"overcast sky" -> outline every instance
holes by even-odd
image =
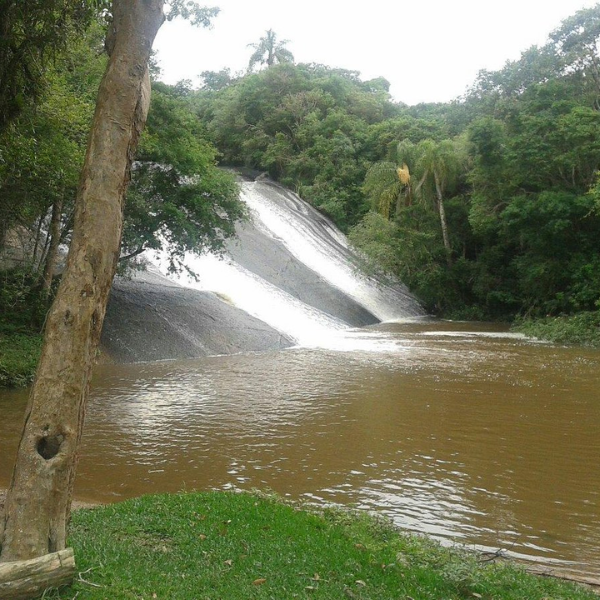
[[[359,71],[363,80],[384,76],[391,84],[391,93],[396,100],[408,103],[448,101],[464,93],[481,69],[497,70],[507,61],[517,59],[522,51],[535,44],[541,45],[562,20],[582,8],[594,6],[598,0],[374,0],[353,3],[327,0],[207,0],[201,4],[220,6],[221,10],[211,30],[193,28],[183,21],[164,23],[155,43],[165,83],[175,83],[182,79],[191,79],[195,88],[199,83],[198,76],[201,71],[228,68],[234,73],[245,69],[252,51],[247,45],[258,40],[271,27],[280,39],[290,40],[287,47],[294,55],[297,62],[312,62]]]

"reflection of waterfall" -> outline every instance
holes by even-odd
[[[331,222],[295,195],[281,187],[269,182],[244,182],[242,186],[242,198],[250,208],[251,220],[239,227],[237,240],[229,242],[225,257],[188,255],[184,264],[199,276],[198,282],[181,275],[176,280],[183,286],[213,292],[302,345],[338,347],[344,344],[335,343],[346,329],[375,323],[381,321],[400,320],[425,314],[403,285],[364,275],[358,271],[358,257],[349,246],[345,237]]]

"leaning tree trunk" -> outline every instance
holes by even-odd
[[[436,189],[437,201],[437,205],[440,219],[443,241],[446,253],[447,266],[452,267],[452,251],[449,239],[448,228],[443,198],[441,183],[437,172],[434,172],[434,177]]]
[[[0,527],[0,562],[26,560],[65,548],[76,462],[92,368],[97,349],[109,293],[119,256],[122,227],[122,205],[134,151],[146,117],[149,101],[148,61],[153,40],[163,20],[163,0],[113,0],[113,22],[108,46],[110,59],[98,93],[96,109],[77,199],[74,231],[65,272],[47,321],[42,355],[27,407],[25,425]]]

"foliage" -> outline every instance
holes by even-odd
[[[233,81],[229,67],[218,71],[205,71],[201,72],[200,77],[203,83],[202,89],[205,91],[219,91],[230,85]]]
[[[41,333],[52,296],[43,291],[29,269],[15,269],[0,272],[0,387],[15,387],[27,385],[32,382],[40,353],[42,341]]]
[[[26,108],[35,104],[46,92],[48,69],[52,70],[53,63],[71,44],[76,43],[91,24],[110,20],[111,1],[107,0],[32,0],[25,2],[21,0],[0,0],[0,132]],[[218,8],[204,7],[191,0],[168,0],[166,18],[170,20],[179,17],[189,20],[193,25],[208,27],[219,12]]]
[[[360,81],[357,73],[313,64],[296,65],[285,63],[275,65],[256,74],[250,74],[240,79],[211,83],[196,94],[196,106],[213,140],[223,155],[226,164],[266,171],[274,178],[297,191],[306,199],[331,216],[345,229],[359,221],[369,208],[360,189],[370,160],[382,158],[381,138],[390,139],[388,132],[379,128],[385,119],[397,114],[397,108],[389,99],[386,82],[382,80]]]
[[[356,226],[350,232],[350,240],[365,253],[369,261],[368,268],[375,270],[379,269],[399,277],[418,297],[428,311],[449,316],[457,314],[458,309],[463,310],[473,304],[468,282],[472,276],[472,266],[463,259],[456,260],[451,268],[447,267],[445,250],[436,213],[424,204],[416,204],[403,209],[394,220],[390,221],[381,215],[371,212]],[[471,309],[472,314],[478,313]]]
[[[81,0],[39,0],[24,2],[17,0],[1,0],[0,9],[0,132],[27,107],[39,99],[45,88],[45,73],[58,53],[63,50],[79,29],[85,29],[95,10],[94,3]]]
[[[104,32],[100,24],[94,23],[85,34],[71,41],[68,51],[56,57],[51,68],[46,69],[45,90],[35,106],[25,106],[18,119],[14,119],[0,137],[0,250],[8,230],[17,226],[29,230],[38,243],[39,254],[28,258],[35,268],[43,265],[45,248],[39,234],[47,225],[46,219],[55,203],[59,202],[62,206],[63,240],[70,231],[74,201],[87,141],[87,133],[92,119],[98,82],[106,62],[102,54]]]
[[[34,378],[41,350],[42,342],[41,334],[0,333],[0,388],[21,387],[31,384]]]
[[[588,196],[579,196],[565,192],[543,192],[533,202],[525,196],[516,196],[501,215],[500,225],[504,240],[513,247],[512,266],[519,283],[519,292],[530,313],[542,315],[591,309],[600,298],[600,220],[591,213],[592,203]]]
[[[20,118],[9,125],[0,139],[0,151],[3,159],[0,163],[0,216],[3,220],[1,241],[9,228],[17,225],[34,230],[49,211],[54,203],[61,199],[65,212],[65,222],[69,219],[75,197],[93,105],[89,100],[76,96],[60,74],[54,74],[47,83],[47,93],[37,107],[24,110]]]
[[[19,226],[35,240],[36,255],[27,257],[34,270],[42,270],[48,245],[45,234],[53,206],[58,203],[61,208],[61,240],[68,243],[73,224],[73,208],[98,86],[106,61],[103,51],[104,32],[100,24],[93,22],[85,33],[70,43],[67,51],[56,57],[53,67],[47,71],[45,91],[37,105],[25,108],[20,117],[11,123],[0,138],[0,250],[9,229]],[[170,86],[156,84],[146,131],[132,176],[133,181],[127,197],[122,255],[137,257],[147,248],[169,248],[172,266],[176,268],[184,252],[219,248],[225,238],[233,234],[235,221],[244,215],[237,197],[237,187],[232,176],[216,168],[217,152],[206,140],[207,134],[189,103],[188,92],[184,85]],[[171,10],[192,10],[187,4],[179,9],[173,4]]]
[[[596,181],[600,160],[600,113],[598,107],[597,73],[600,6],[584,10],[567,20],[553,33],[547,46],[527,50],[519,60],[494,73],[483,72],[462,104],[422,106],[411,109],[410,114],[437,120],[443,115],[456,137],[429,141],[425,138],[400,141],[404,151],[393,156],[393,163],[377,162],[369,169],[363,189],[371,199],[371,205],[397,222],[398,228],[381,237],[371,218],[352,233],[355,242],[384,267],[395,263],[394,271],[406,281],[430,309],[445,315],[470,313],[491,318],[511,318],[517,313],[534,317],[593,310],[600,295],[600,234],[599,187]],[[433,220],[426,221],[413,209],[401,208],[420,196],[414,193],[422,181],[424,198],[436,199],[435,167],[441,147],[449,149],[452,142],[456,147],[445,155],[452,158],[438,178],[437,208],[445,208],[451,261],[444,265],[440,253],[428,245],[428,253],[415,251],[415,240],[435,241],[439,249],[439,235],[435,232]],[[406,163],[411,175],[410,184],[402,186],[392,169]],[[421,161],[413,150],[421,148]],[[390,206],[395,198],[396,210]]]
[[[514,330],[530,336],[561,344],[574,344],[600,348],[600,311],[587,311],[569,316],[560,316],[534,320],[528,319],[517,320],[513,327]]]
[[[600,12],[597,6],[580,10],[574,15],[566,19],[550,36],[551,43],[560,59],[563,72],[585,73],[591,81],[596,95],[596,107],[600,98],[600,74],[598,56],[598,40],[600,36]]]
[[[396,208],[397,201],[401,200],[401,195],[409,180],[404,183],[400,177],[399,171],[405,172],[404,165],[399,167],[396,163],[387,161],[380,161],[372,165],[366,173],[363,190],[368,199],[370,199],[371,208],[389,220],[393,209]]]
[[[217,17],[220,11],[219,7],[207,7],[201,6],[196,2],[192,0],[168,0],[166,3],[166,19],[170,21],[178,17],[188,20],[193,26],[206,27],[211,27],[213,19]]]
[[[37,277],[27,268],[18,268],[13,270],[0,271],[0,332],[9,333],[41,333],[47,312],[53,296],[41,289]]]
[[[204,128],[189,106],[187,90],[156,83],[153,92],[153,99],[137,161],[134,168],[125,206],[125,222],[122,249],[122,256],[137,256],[148,248],[165,250],[170,257],[171,269],[178,270],[185,252],[201,253],[207,249],[217,251],[222,248],[224,240],[235,233],[234,225],[244,214],[243,206],[238,198],[239,190],[232,175],[216,167],[216,150],[206,141]]]
[[[318,513],[299,509],[268,496],[226,492],[209,492],[144,497],[113,505],[74,513],[71,541],[78,559],[78,569],[86,575],[60,593],[46,594],[47,598],[126,598],[290,598],[297,597],[386,599],[393,598],[507,598],[532,600],[545,598],[582,599],[595,597],[591,591],[551,579],[531,576],[515,566],[481,563],[475,555],[442,547],[424,538],[401,534],[383,519],[330,508]]]

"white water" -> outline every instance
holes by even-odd
[[[195,272],[200,274],[200,280],[196,282],[187,277],[179,278],[179,282],[194,288],[217,293],[220,297],[265,322],[277,330],[294,338],[299,344],[309,346],[319,346],[319,341],[332,333],[346,329],[345,324],[320,311],[301,302],[289,294],[257,276],[225,257],[206,255],[201,257],[189,256],[186,261],[186,265]]]
[[[407,316],[403,306],[398,301],[398,293],[372,278],[360,273],[351,261],[352,255],[346,238],[331,222],[326,220],[307,204],[302,202],[298,197],[289,198],[281,194],[274,197],[272,189],[265,184],[251,183],[244,186],[242,197],[251,209],[256,220],[275,238],[281,241],[295,257],[332,284],[354,299],[382,321],[400,320]]]
[[[401,286],[391,287],[359,272],[355,266],[356,258],[343,234],[328,220],[296,196],[280,188],[264,183],[242,183],[242,198],[250,208],[252,224],[257,230],[284,245],[295,258],[382,321],[401,320],[422,315],[420,308]],[[185,266],[198,275],[197,281],[186,275],[167,275],[167,258],[156,254],[152,258],[164,275],[184,286],[215,293],[225,300],[293,339],[300,346],[325,348],[337,350],[398,351],[397,341],[389,339],[386,334],[365,330],[350,329],[345,322],[302,301],[245,268],[226,255],[222,257],[210,254],[199,256],[188,254],[184,261]]]

